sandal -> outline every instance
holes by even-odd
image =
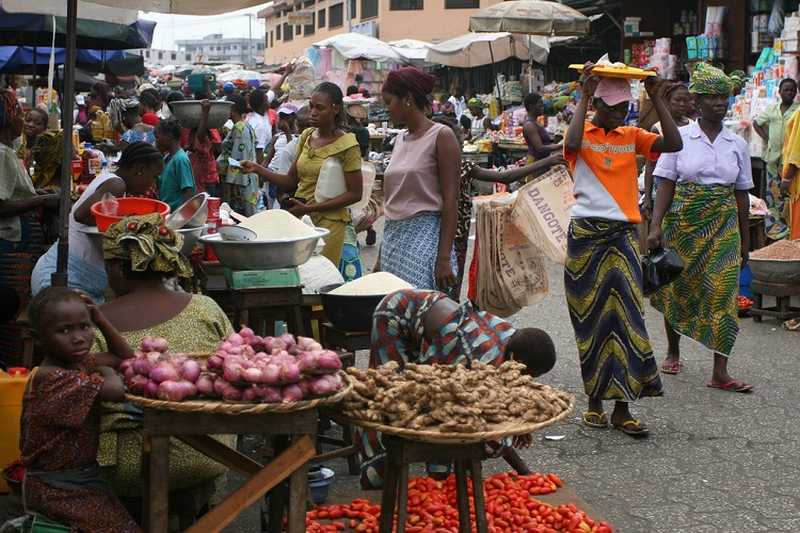
[[[619,424],[613,422],[613,428],[633,437],[644,437],[649,434],[649,430],[637,419],[629,419]]]
[[[608,427],[608,415],[604,412],[588,411],[582,414],[583,423],[589,427],[603,429]]]
[[[660,368],[662,373],[666,374],[675,375],[679,373],[682,369],[683,365],[682,361],[674,359],[666,358]]]
[[[722,383],[712,380],[707,383],[707,387],[719,389],[724,391],[733,392],[746,393],[752,391],[753,386],[746,383],[740,380],[732,379],[725,383]]]

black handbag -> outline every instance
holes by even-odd
[[[675,280],[680,275],[684,268],[684,263],[681,257],[672,248],[662,247],[650,252],[650,254],[642,259],[643,281],[643,289],[644,295],[648,296]]]

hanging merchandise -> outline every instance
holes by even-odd
[[[769,18],[768,27],[769,33],[773,36],[779,36],[783,30],[784,24],[783,0],[775,0],[773,3],[771,14]]]

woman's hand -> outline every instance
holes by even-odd
[[[545,158],[548,166],[557,166],[561,165],[564,166],[568,166],[568,163],[564,157],[563,152],[555,152]]]
[[[258,169],[262,167],[258,163],[247,160],[239,162],[244,173],[258,173]]]
[[[591,62],[585,62],[581,78],[582,88],[582,92],[585,97],[593,97],[600,79],[599,77],[592,74],[593,69],[595,68],[595,64]]]
[[[655,250],[661,247],[662,239],[662,232],[661,228],[659,224],[651,224],[650,230],[647,239],[647,246],[649,251]]]
[[[790,179],[782,178],[780,182],[780,190],[785,194],[789,192],[792,183],[792,179]]]
[[[201,111],[203,115],[208,115],[210,111],[211,106],[211,102],[207,99],[205,99],[201,101]]]
[[[649,220],[651,217],[653,208],[652,203],[652,199],[646,198],[643,203],[640,207],[640,212],[644,220]]]
[[[532,444],[533,439],[531,434],[527,434],[525,435],[518,435],[513,437],[512,444],[513,448],[518,449],[524,449],[529,448]]]
[[[439,290],[444,291],[455,285],[455,278],[449,256],[446,258],[437,258],[435,269],[435,278]]]
[[[312,212],[310,207],[306,204],[295,198],[288,198],[286,202],[288,206],[287,211],[299,219],[303,216]]]
[[[647,93],[651,100],[655,100],[662,97],[669,84],[664,80],[656,75],[655,77],[649,77],[645,79],[645,88]]]

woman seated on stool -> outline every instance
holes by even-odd
[[[427,290],[405,289],[388,294],[380,303],[374,312],[369,367],[374,368],[393,360],[403,366],[407,362],[419,364],[456,364],[476,361],[497,366],[508,360],[518,361],[527,367],[527,374],[533,377],[541,376],[553,368],[556,357],[554,345],[548,334],[537,328],[515,329],[510,323],[484,311],[479,311],[469,302],[459,304],[440,292]],[[376,488],[381,485],[385,454],[378,433],[365,431],[360,439],[364,455],[361,482],[363,488]],[[513,449],[501,444],[492,445],[519,473],[526,474],[530,472]],[[528,447],[532,441],[530,435],[515,437],[513,444],[516,448]],[[429,465],[430,474],[448,474],[449,470],[443,472],[439,465]]]
[[[192,271],[187,259],[179,253],[182,237],[169,230],[162,230],[160,215],[153,214],[127,218],[111,226],[104,235],[103,251],[110,287],[117,297],[101,307],[102,312],[133,348],[139,346],[145,336],[162,337],[166,339],[172,352],[193,353],[212,353],[223,338],[234,332],[227,317],[217,304],[207,296],[174,291],[166,288],[164,280],[175,276],[190,277]],[[105,471],[116,493],[123,499],[137,499],[141,497],[141,412],[129,403],[104,404],[98,460]],[[192,493],[191,497],[201,505],[195,504],[195,511],[206,502],[225,479],[226,468],[177,440],[171,439],[169,460],[171,492]],[[95,342],[96,351],[106,351],[106,339],[99,335]],[[230,447],[235,447],[235,435],[217,438]],[[175,505],[184,509],[186,505]]]

